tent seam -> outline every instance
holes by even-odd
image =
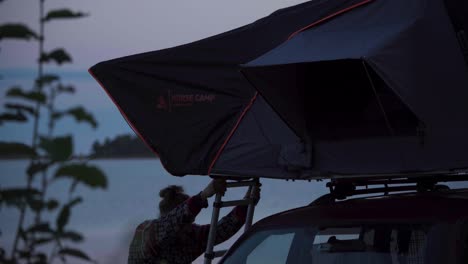
[[[215,157],[212,161],[208,169],[208,173],[206,174],[210,175],[213,168],[215,164],[219,158],[225,147],[230,140],[234,133],[237,129],[243,119],[248,111],[251,107],[256,99],[259,92],[255,92],[254,96],[252,97],[247,105],[242,112],[236,123],[233,128],[228,135],[228,136],[218,151]]]

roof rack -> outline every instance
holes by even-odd
[[[362,179],[374,178],[372,179],[381,178],[413,178],[430,177],[447,176],[464,175],[468,175],[468,168],[460,168],[456,169],[445,170],[431,171],[403,171],[396,173],[385,173],[363,174],[349,174],[329,173],[325,175],[331,179],[339,179],[343,178],[350,179]]]
[[[404,174],[384,175],[374,176],[369,178],[360,176],[358,177],[353,177],[333,178],[326,185],[330,191],[329,199],[343,200],[352,196],[379,193],[386,195],[397,192],[412,191],[422,192],[439,190],[442,189],[447,189],[448,187],[437,184],[443,182],[468,181],[468,171],[460,171],[456,172],[446,173],[441,174],[437,173]],[[377,185],[381,187],[373,187]]]

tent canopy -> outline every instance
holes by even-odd
[[[212,37],[179,47],[130,56],[100,63],[89,69],[116,104],[128,122],[150,148],[158,153],[165,168],[173,175],[205,174],[245,177],[266,177],[288,179],[303,179],[326,177],[332,174],[395,173],[407,171],[429,171],[468,167],[468,103],[468,71],[443,1],[415,0],[329,0],[309,2],[278,11],[249,25]]]
[[[468,83],[465,65],[451,24],[445,10],[443,1],[376,1],[367,6],[330,21],[325,24],[302,32],[283,44],[245,65],[244,71],[256,88],[283,115],[279,108],[283,101],[277,96],[268,93],[278,93],[278,90],[305,90],[294,94],[301,94],[300,98],[283,108],[296,107],[304,104],[303,99],[317,98],[312,104],[324,104],[321,96],[314,96],[317,90],[324,90],[332,94],[336,89],[348,90],[350,94],[341,100],[336,100],[336,105],[330,100],[325,104],[344,113],[339,107],[346,101],[353,101],[357,104],[364,94],[358,89],[373,90],[372,83],[377,81],[386,93],[393,91],[396,100],[400,100],[429,126],[446,127],[466,127],[468,119],[466,101]],[[313,122],[317,118],[309,118],[308,108],[298,112],[301,117],[307,119],[302,123]],[[306,129],[304,124],[291,126],[302,135]],[[322,114],[313,105],[311,114]],[[383,104],[383,110],[394,107]],[[275,98],[282,102],[273,102]],[[304,93],[311,93],[303,98]],[[362,80],[367,79],[367,85]],[[401,120],[400,116],[395,122]]]

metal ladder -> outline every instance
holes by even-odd
[[[248,207],[244,231],[245,232],[250,228],[252,224],[255,207],[255,200],[251,197],[245,199],[229,201],[221,201],[222,195],[220,194],[216,194],[214,203],[213,204],[213,209],[212,216],[205,255],[204,264],[211,264],[212,260],[215,258],[223,256],[227,251],[227,250],[214,251],[215,237],[216,239],[217,224],[219,217],[220,209],[224,207],[229,207],[241,205],[248,205]],[[252,187],[251,196],[259,185],[259,179],[252,179],[252,180],[229,182],[228,181],[225,188],[248,187]]]

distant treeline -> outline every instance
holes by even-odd
[[[147,157],[151,157],[155,158],[157,157],[138,137],[131,135],[121,135],[117,136],[113,139],[106,138],[103,143],[96,141],[93,143],[91,156],[97,158],[130,158]]]

